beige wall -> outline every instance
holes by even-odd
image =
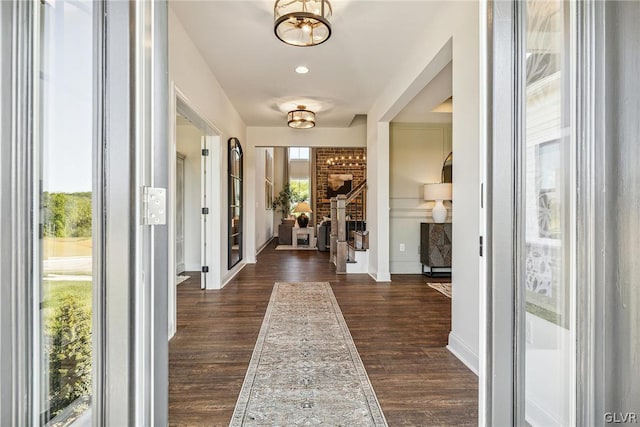
[[[424,202],[423,197],[423,184],[440,182],[441,169],[445,158],[451,151],[452,143],[451,124],[398,124],[392,123],[390,127],[390,268],[391,274],[417,274],[421,272],[419,251],[421,222],[431,222],[431,212],[434,202]],[[400,250],[400,244],[404,245],[405,251]],[[445,202],[449,209],[450,204]],[[447,221],[451,220],[450,215]]]
[[[282,147],[272,147],[274,154],[274,199],[278,196],[279,192],[283,190],[285,184],[284,179],[285,152],[286,148]],[[278,226],[281,222],[282,218],[282,213],[274,209],[273,212],[273,232],[274,236],[278,236]]]
[[[273,236],[274,211],[266,205],[266,155],[268,152],[271,156],[271,163],[273,163],[273,155],[274,149],[270,147],[256,147],[255,152],[255,193],[256,197],[255,202],[255,217],[256,221],[255,238],[256,247],[259,251],[264,245],[270,241]],[[273,181],[273,176],[270,177]],[[273,167],[270,169],[273,171]]]

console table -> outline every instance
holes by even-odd
[[[297,249],[298,245],[298,236],[307,236],[308,241],[309,243],[309,247],[315,247],[315,238],[314,240],[315,235],[313,226],[309,227],[292,227],[292,246]]]
[[[420,259],[422,266],[422,273],[430,277],[450,277],[451,273],[452,228],[452,223],[421,223],[420,236]]]

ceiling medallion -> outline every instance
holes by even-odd
[[[316,125],[315,118],[315,113],[311,111],[306,109],[305,105],[298,105],[296,110],[289,111],[287,117],[288,122],[288,126],[293,128],[300,129],[307,129],[312,128]]]
[[[274,31],[276,36],[285,43],[290,45],[304,47],[318,45],[326,41],[331,35],[331,26],[329,20],[332,15],[332,10],[331,5],[328,0],[276,0],[274,7]]]

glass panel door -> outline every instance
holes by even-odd
[[[566,426],[575,424],[576,355],[575,344],[575,286],[573,269],[575,200],[574,157],[573,86],[575,73],[571,61],[575,48],[571,42],[573,3],[560,0],[528,0],[520,4],[520,11],[525,28],[520,30],[524,38],[520,60],[523,65],[522,94],[519,104],[523,121],[518,149],[520,154],[520,196],[518,212],[519,223],[518,262],[519,327],[517,341],[521,348],[519,362],[519,400],[524,403],[524,420],[531,426]]]
[[[99,75],[94,68],[95,47],[94,32],[94,8],[98,4],[88,0],[60,1],[42,1],[40,18],[41,52],[39,111],[40,192],[41,228],[39,257],[42,267],[36,295],[40,295],[39,318],[34,332],[39,336],[41,360],[38,367],[40,391],[39,413],[41,425],[64,426],[77,422],[90,420],[92,396],[92,346],[93,280],[94,264],[92,254],[94,242],[92,227],[95,216],[93,211],[94,123],[94,79]]]

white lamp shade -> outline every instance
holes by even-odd
[[[293,213],[312,213],[312,211],[308,203],[306,202],[299,202],[294,209]]]
[[[424,184],[424,200],[430,201],[439,200],[452,200],[452,183],[434,183],[432,184]]]

